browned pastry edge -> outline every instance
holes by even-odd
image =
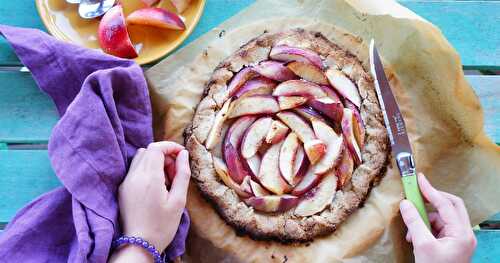
[[[336,228],[364,203],[371,189],[381,178],[386,170],[389,151],[387,134],[385,129],[372,78],[363,67],[358,58],[331,42],[319,32],[313,32],[300,29],[295,29],[276,33],[265,33],[253,39],[219,64],[205,88],[204,97],[198,106],[192,123],[185,131],[186,146],[191,155],[192,178],[202,194],[212,205],[221,217],[240,234],[246,234],[255,239],[262,240],[274,240],[286,243],[311,241],[316,237],[332,234]],[[344,72],[357,86],[362,99],[361,113],[366,129],[366,142],[362,151],[363,163],[354,170],[351,184],[336,192],[334,200],[328,208],[316,215],[305,217],[298,217],[293,214],[293,210],[279,214],[268,214],[257,212],[243,202],[234,191],[226,186],[217,176],[212,161],[212,153],[208,151],[203,144],[207,137],[216,113],[228,98],[226,89],[228,81],[243,67],[256,64],[268,58],[271,47],[278,44],[283,44],[311,49],[319,54],[329,67],[335,67]],[[353,42],[360,41],[353,37]],[[217,155],[221,153],[212,152]]]

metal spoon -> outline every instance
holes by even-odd
[[[90,19],[98,17],[104,14],[105,13],[114,6],[116,0],[81,0],[78,11],[81,17],[86,19]]]

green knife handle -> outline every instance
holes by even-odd
[[[406,198],[414,204],[424,222],[430,230],[430,225],[427,214],[422,196],[418,185],[416,172],[402,177],[403,187],[405,192]]]

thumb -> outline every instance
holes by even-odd
[[[426,242],[435,239],[434,237],[423,221],[414,205],[410,201],[406,200],[402,200],[400,204],[400,211],[405,224],[407,226],[413,245],[420,243]]]

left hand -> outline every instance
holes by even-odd
[[[118,198],[123,234],[129,236],[140,237],[154,245],[161,253],[173,239],[177,231],[186,201],[186,196],[190,178],[189,155],[182,145],[172,142],[165,141],[152,143],[146,149],[142,148],[138,150],[131,164],[128,174],[119,189]],[[134,255],[142,254],[147,256],[144,249],[133,246],[126,246],[117,252],[123,255],[113,256],[111,261],[118,262],[120,258],[133,259],[125,255],[132,250]],[[168,173],[175,173],[175,177],[171,175],[171,190],[167,190],[167,184],[170,180],[166,178],[165,169]]]

